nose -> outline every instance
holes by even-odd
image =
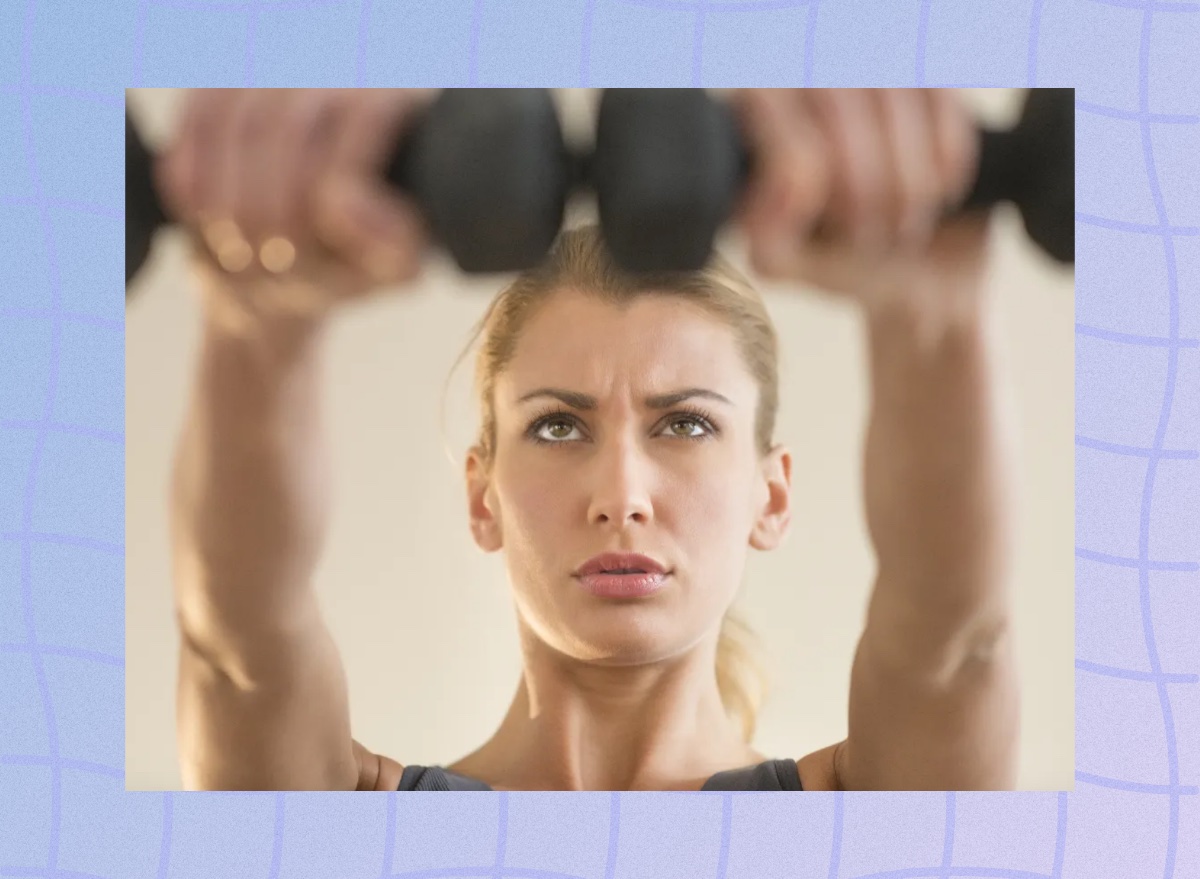
[[[590,476],[594,489],[589,511],[589,522],[608,524],[623,528],[629,522],[644,524],[652,519],[653,509],[650,497],[650,465],[635,436],[613,436],[598,452],[590,464],[594,469]]]

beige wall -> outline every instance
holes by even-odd
[[[474,749],[494,731],[513,693],[519,672],[515,623],[501,556],[479,552],[468,532],[460,465],[476,423],[469,399],[470,360],[457,371],[447,402],[447,436],[456,464],[448,462],[437,422],[442,385],[474,322],[508,277],[467,278],[440,257],[416,286],[338,317],[330,341],[326,385],[329,428],[336,461],[336,513],[316,584],[328,622],[340,646],[350,685],[353,733],[367,746],[406,763],[449,763]],[[772,756],[796,758],[845,736],[849,670],[874,566],[861,508],[861,445],[866,397],[863,342],[853,312],[800,289],[762,284],[782,341],[782,402],[777,436],[794,451],[795,512],[790,537],[772,553],[753,552],[739,605],[763,638],[775,687],[760,721],[755,747]],[[1074,788],[1074,475],[1073,274],[1046,263],[1021,236],[1016,217],[1007,211],[997,221],[992,291],[999,301],[1006,371],[1020,423],[1016,636],[1023,692],[1020,788],[1057,790]],[[127,411],[126,776],[128,789],[177,789],[181,783],[175,752],[174,703],[177,639],[172,613],[166,510],[169,467],[195,358],[198,314],[177,235],[160,237],[127,315]],[[130,91],[131,111],[153,144],[171,130],[181,94],[173,90]],[[557,91],[570,135],[584,138],[595,89]],[[981,114],[995,120],[1010,119],[1020,95],[1006,89],[968,92]],[[744,269],[741,241],[730,234],[717,244]],[[592,216],[590,204],[580,203],[571,218]]]

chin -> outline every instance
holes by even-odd
[[[581,614],[577,611],[560,622],[561,638],[576,647],[571,652],[578,656],[609,664],[636,664],[655,661],[674,654],[689,640],[678,619],[674,619],[662,609],[632,602],[608,603],[602,608],[588,608]]]

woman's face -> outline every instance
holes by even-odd
[[[495,389],[497,456],[489,481],[473,449],[468,461],[472,527],[477,543],[488,552],[502,548],[520,615],[545,643],[574,658],[618,665],[647,662],[679,654],[714,632],[740,586],[748,548],[773,549],[786,527],[790,458],[779,448],[763,461],[756,453],[754,432],[758,387],[742,361],[732,330],[679,296],[642,296],[623,309],[572,291],[561,291],[548,300],[526,324],[509,368],[497,378]],[[671,572],[662,590],[637,600],[614,600],[589,594],[572,574],[589,558],[609,550],[649,555]],[[696,396],[657,409],[646,406],[646,398],[697,388],[723,397]],[[579,395],[574,405],[549,395],[530,396],[547,388]]]

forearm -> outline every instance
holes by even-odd
[[[325,533],[330,491],[329,463],[320,421],[319,370],[323,329],[256,339],[233,337],[206,318],[187,417],[175,453],[170,509],[177,614],[186,635],[205,649],[220,650],[232,644],[255,643],[312,613],[311,579]]]
[[[993,331],[984,305],[943,317],[931,309],[899,306],[866,316],[871,404],[865,447],[864,487],[868,528],[877,554],[878,578],[870,604],[868,626],[892,652],[942,659],[984,647],[1007,626],[1012,543],[1010,445],[1009,425],[998,381]]]

